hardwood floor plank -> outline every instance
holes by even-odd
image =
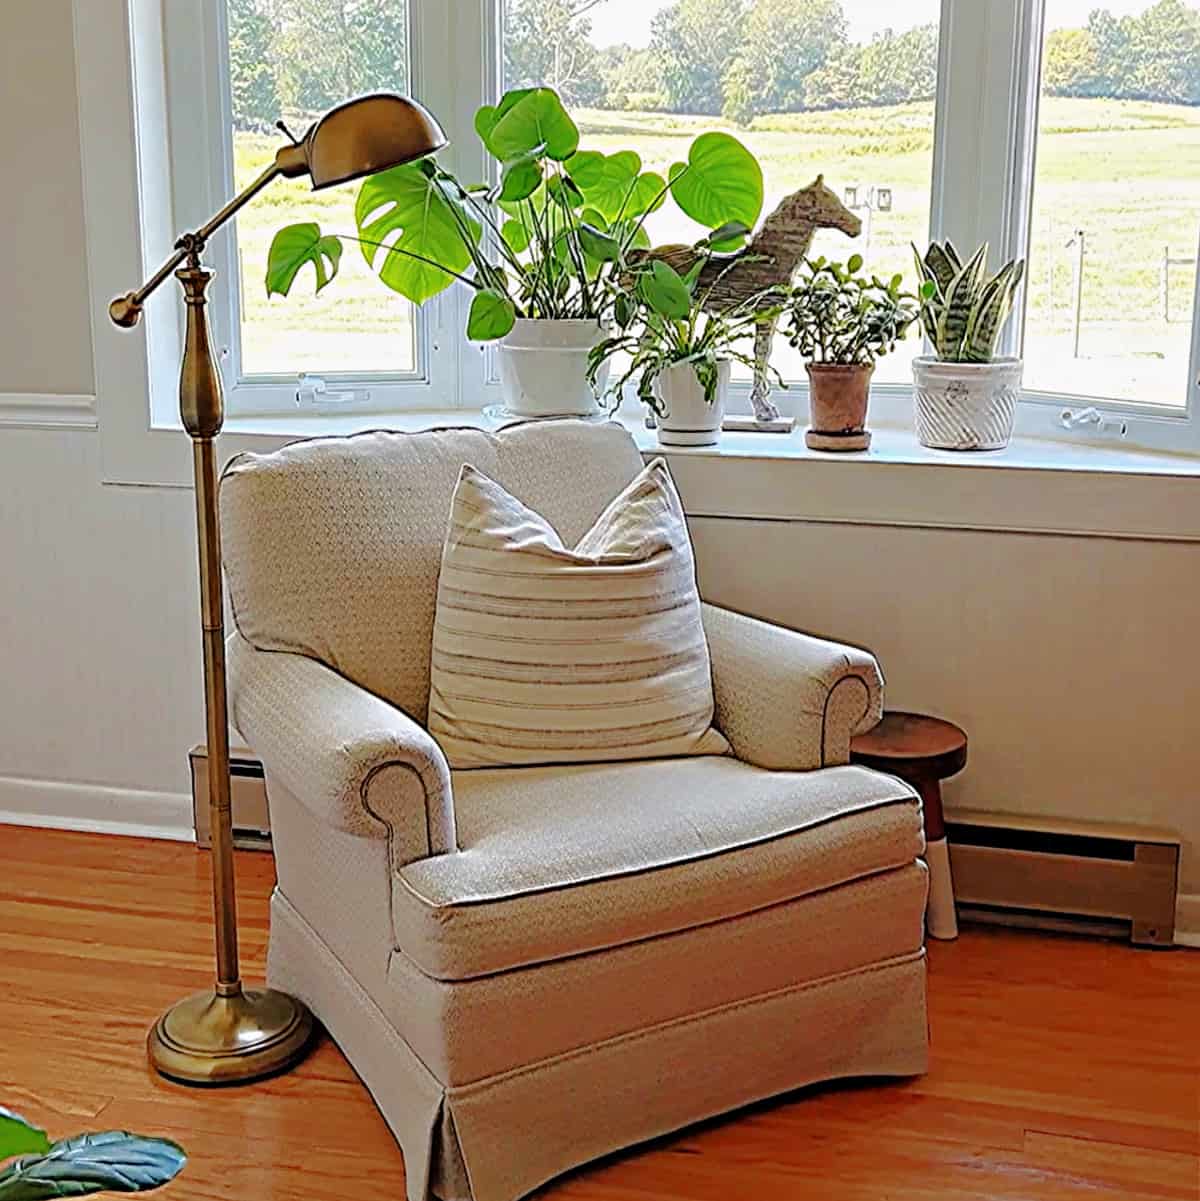
[[[569,1201],[1189,1201],[1200,1200],[1200,1037],[1200,952],[1142,952],[1116,943],[969,927],[956,943],[930,945],[931,1072],[915,1081],[826,1084],[762,1104],[583,1168],[546,1188],[542,1196]],[[164,1007],[211,980],[212,939],[207,855],[187,845],[0,826],[0,956],[8,967],[0,1001],[0,1098],[60,1135],[101,1126],[164,1133],[186,1145],[190,1163],[168,1195],[194,1201],[253,1197],[257,1201],[394,1201],[403,1194],[403,1163],[394,1140],[355,1074],[328,1037],[294,1073],[243,1089],[189,1090],[156,1077],[144,1059],[145,1030]],[[238,854],[240,928],[245,976],[262,978],[274,864],[267,853]]]

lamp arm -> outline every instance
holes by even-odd
[[[114,299],[109,306],[109,316],[115,324],[124,328],[132,328],[140,319],[145,301],[178,266],[191,256],[199,256],[210,236],[259,192],[281,174],[292,174],[289,151],[295,152],[296,147],[283,147],[273,162],[239,194],[225,205],[201,227],[193,232],[183,234],[176,243],[175,253],[136,290]]]

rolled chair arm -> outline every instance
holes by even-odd
[[[883,679],[877,660],[866,651],[803,634],[705,603],[702,608],[713,673],[716,723],[740,759],[771,770],[808,770],[849,763],[849,743],[854,734],[874,726],[882,715]]]
[[[295,653],[258,650],[236,633],[228,640],[231,711],[239,730],[262,760],[269,777],[275,777],[320,819],[353,834],[388,837],[394,866],[457,849],[449,767],[435,740],[409,716],[315,660]]]

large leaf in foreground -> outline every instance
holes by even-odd
[[[266,278],[267,295],[288,294],[300,269],[307,263],[313,263],[316,277],[316,293],[320,292],[337,274],[343,248],[339,239],[332,235],[322,235],[319,225],[314,221],[286,226],[275,234],[269,251]]]
[[[544,87],[521,91],[517,100],[509,105],[509,97],[505,97],[497,108],[483,117],[477,114],[476,126],[491,154],[504,162],[530,151],[540,144],[544,145],[546,157],[560,161],[568,159],[579,146],[579,131],[554,91]]]
[[[365,258],[386,285],[418,305],[447,288],[473,261],[466,239],[479,243],[481,227],[441,178],[423,161],[416,161],[366,178],[356,200],[356,218]]]
[[[139,1192],[157,1188],[174,1178],[187,1161],[182,1149],[172,1142],[115,1131],[81,1135],[53,1144],[47,1153],[17,1159],[0,1173],[0,1201],[49,1201],[56,1198],[78,1197],[102,1191]]]
[[[33,1153],[42,1153],[48,1150],[51,1144],[45,1132],[14,1112],[0,1106],[0,1161],[18,1155],[27,1155]]]
[[[733,136],[720,132],[708,132],[696,138],[689,151],[688,163],[675,163],[670,170],[671,193],[683,212],[706,228],[712,229],[731,221],[739,221],[753,229],[761,212],[763,201],[763,180],[761,168],[752,153]]]

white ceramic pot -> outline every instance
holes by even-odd
[[[589,352],[606,334],[596,320],[571,319],[555,320],[517,319],[513,328],[497,345],[499,370],[504,407],[513,415],[528,418],[595,415],[600,409],[599,397],[607,384],[608,364],[602,367],[594,388],[586,379]]]
[[[944,362],[929,356],[919,356],[913,360],[915,422],[920,444],[932,448],[958,450],[987,450],[1004,448],[1011,438],[1017,403],[1020,395],[1023,363],[1019,358],[1000,358],[987,363]]]
[[[719,440],[731,372],[731,362],[724,361],[718,364],[718,379],[715,397],[711,403],[706,399],[703,388],[691,364],[675,364],[658,375],[654,384],[664,411],[657,419],[658,439],[663,446],[704,446],[716,444]]]

